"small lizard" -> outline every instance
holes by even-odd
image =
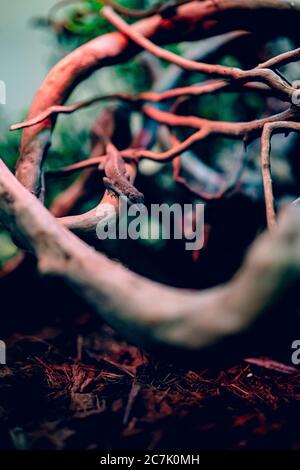
[[[106,146],[107,157],[104,162],[100,164],[100,169],[104,170],[106,175],[103,179],[104,184],[108,190],[112,191],[115,194],[120,197],[126,197],[130,204],[142,204],[144,201],[144,197],[142,193],[140,193],[130,181],[130,176],[127,171],[125,163],[118,150],[109,140]]]

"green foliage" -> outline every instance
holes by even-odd
[[[7,132],[8,127],[5,118],[1,115],[0,142],[0,158],[2,158],[12,171],[13,170],[19,153],[20,136],[20,132],[14,133]],[[7,261],[15,256],[18,250],[7,231],[0,225],[0,268],[4,265],[6,261]]]
[[[2,268],[4,264],[16,255],[18,251],[17,247],[16,247],[8,233],[8,232],[3,229],[0,229],[0,268]]]
[[[103,1],[99,0],[83,0],[80,2],[74,2],[74,5],[66,6],[60,14],[59,18],[63,17],[63,28],[60,29],[58,35],[59,40],[67,47],[75,47],[83,43],[100,35],[113,31],[115,29],[101,15],[101,9],[104,5]],[[129,9],[138,9],[142,10],[150,6],[155,2],[153,1],[141,0],[120,0],[115,2]],[[127,18],[130,23],[132,18]],[[63,15],[63,11],[66,11],[65,16]]]
[[[0,117],[2,121],[0,131],[0,158],[3,158],[8,166],[11,170],[13,169],[19,154],[20,136],[20,132],[9,132],[8,129],[5,118]]]

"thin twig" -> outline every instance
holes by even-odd
[[[285,133],[288,131],[300,132],[300,123],[295,122],[277,121],[279,122],[267,123],[264,126],[261,138],[261,164],[263,181],[266,207],[266,215],[268,228],[273,231],[276,224],[276,216],[272,183],[271,166],[270,156],[271,150],[271,138],[274,133]]]
[[[243,82],[257,81],[268,85],[279,94],[283,98],[290,101],[295,89],[290,85],[271,69],[259,67],[246,71],[240,69],[236,67],[231,67],[220,65],[208,64],[187,59],[172,52],[164,49],[154,43],[129,25],[110,7],[106,7],[101,11],[102,15],[116,27],[120,31],[141,47],[159,58],[167,61],[183,68],[189,71],[193,71],[215,76],[222,78],[234,80],[239,80]]]
[[[9,130],[13,131],[34,126],[50,118],[53,119],[60,114],[71,114],[75,112],[88,107],[99,102],[119,100],[130,103],[134,106],[139,108],[143,102],[148,102],[157,103],[173,99],[184,96],[195,96],[199,97],[208,94],[213,94],[219,92],[228,92],[237,90],[242,91],[257,91],[268,95],[272,95],[272,90],[268,87],[262,84],[245,84],[237,85],[223,81],[210,81],[212,80],[196,85],[176,88],[159,93],[153,91],[140,93],[135,95],[131,95],[123,93],[118,93],[100,96],[95,97],[75,103],[71,105],[55,105],[50,107],[33,118],[21,122],[11,126]]]

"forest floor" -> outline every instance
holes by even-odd
[[[4,449],[85,449],[109,450],[118,449],[174,449],[179,450],[200,449],[299,449],[298,418],[300,411],[300,370],[267,358],[257,358],[253,360],[240,360],[226,369],[197,367],[192,370],[159,361],[132,345],[127,344],[66,289],[40,279],[28,277],[24,286],[24,272],[1,282],[0,294],[8,300],[2,313],[10,312],[5,336],[8,346],[7,366],[0,366],[0,446]],[[9,286],[20,286],[13,298]]]

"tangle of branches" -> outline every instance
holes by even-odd
[[[277,220],[271,173],[271,140],[273,135],[300,131],[297,89],[278,69],[300,59],[300,48],[290,50],[247,69],[206,62],[203,50],[197,57],[184,57],[164,48],[164,44],[218,37],[208,55],[219,48],[254,34],[265,40],[265,25],[267,20],[269,37],[285,35],[293,39],[297,36],[300,13],[300,1],[272,0],[205,0],[197,1],[169,2],[163,8],[159,3],[143,12],[127,9],[106,1],[100,13],[117,31],[92,40],[62,59],[50,72],[33,101],[28,117],[24,122],[12,126],[12,130],[24,129],[15,179],[1,162],[0,173],[1,219],[28,250],[36,255],[41,273],[59,276],[78,290],[108,322],[132,340],[143,345],[174,346],[189,349],[201,349],[239,334],[253,324],[300,279],[299,245],[300,241],[299,209],[296,204]],[[118,198],[125,195],[133,204],[143,200],[143,196],[134,184],[141,159],[159,162],[173,162],[175,181],[190,186],[181,175],[181,156],[197,144],[219,136],[232,140],[240,140],[246,145],[260,138],[260,161],[268,231],[255,242],[239,272],[228,284],[200,292],[187,292],[156,284],[138,276],[95,252],[78,238],[94,232],[102,217],[101,209],[107,201],[118,208]],[[135,95],[120,93],[96,97],[70,105],[64,104],[77,84],[96,70],[124,62],[144,50],[190,76],[199,74],[204,80],[189,86],[174,86],[162,91],[155,89]],[[82,172],[80,178],[55,201],[50,213],[42,206],[44,190],[44,166],[58,116],[77,112],[98,102],[114,102],[101,115],[91,132],[93,147],[89,158],[69,166],[63,166],[45,176],[56,178],[71,172]],[[232,92],[241,94],[254,93],[266,100],[271,97],[281,103],[283,110],[272,114],[267,107],[263,117],[247,122],[232,122],[212,120],[196,115],[180,115],[181,103],[188,99]],[[99,196],[99,205],[85,214],[67,215],[81,197],[89,197],[90,179],[104,172],[105,193]],[[245,162],[245,155],[227,179],[215,179],[217,186],[215,193],[208,195],[199,187],[197,194],[205,200],[224,198],[227,190],[237,185]],[[141,114],[143,123],[154,123],[152,135],[146,146],[143,141],[143,127],[132,137],[129,124],[130,114],[117,117],[123,103],[133,112]],[[159,138],[158,128],[167,128],[169,147],[159,152],[152,149]],[[144,18],[130,26],[120,15]],[[181,140],[177,133],[179,129],[193,131]],[[122,137],[120,127],[127,129],[125,141],[120,144]],[[214,178],[213,169],[208,168],[205,178]],[[118,127],[118,118],[124,120]]]

